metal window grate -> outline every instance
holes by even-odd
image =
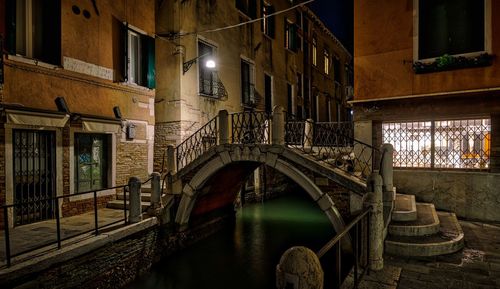
[[[491,130],[490,119],[470,119],[468,120],[453,120],[433,121],[415,122],[383,123],[382,130],[383,142],[392,144],[394,148],[394,167],[429,168],[474,169],[488,169],[489,165]]]

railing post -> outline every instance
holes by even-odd
[[[226,110],[220,110],[218,114],[218,124],[217,124],[219,131],[218,140],[218,144],[228,144],[229,142],[229,124],[228,111]]]
[[[161,202],[161,177],[160,173],[154,171],[151,175],[151,206],[153,210],[154,210],[160,207],[161,205],[160,200]]]
[[[139,178],[135,177],[131,177],[128,182],[129,188],[129,223],[136,223],[142,220],[142,216],[141,195],[141,182]]]
[[[380,172],[383,182],[382,188],[383,192],[383,199],[384,205],[391,205],[395,198],[394,192],[393,179],[393,146],[390,144],[383,144],[381,147],[381,152],[382,158],[380,168]]]
[[[171,174],[175,174],[177,170],[177,164],[175,147],[172,145],[168,145],[167,148],[167,172]]]
[[[379,270],[383,269],[383,246],[384,242],[383,235],[384,226],[383,215],[382,192],[382,179],[378,172],[373,172],[367,180],[367,186],[368,196],[365,205],[372,207],[369,222],[369,266],[371,270],[379,271]]]
[[[313,131],[314,123],[313,119],[308,119],[305,121],[304,128],[304,148],[311,148],[313,144]]]
[[[280,106],[275,106],[272,113],[273,113],[272,118],[272,144],[275,145],[284,145],[285,143],[285,119],[284,108]]]

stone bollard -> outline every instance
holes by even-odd
[[[156,209],[160,207],[161,205],[161,177],[160,173],[154,171],[151,175],[151,205],[152,209]]]
[[[218,114],[218,128],[219,132],[218,139],[218,144],[228,144],[229,142],[229,124],[228,111],[226,110],[220,110]]]
[[[380,173],[383,181],[382,189],[383,191],[383,199],[384,205],[391,205],[395,198],[394,192],[393,177],[393,146],[390,144],[383,144],[381,147],[382,160],[381,161]]]
[[[136,223],[141,221],[142,219],[141,193],[141,182],[139,178],[135,177],[131,177],[128,182],[129,190],[129,216],[128,223]]]
[[[324,279],[324,273],[321,267],[321,264],[316,254],[308,248],[300,246],[289,248],[282,256],[276,270],[276,285],[278,289],[286,289],[290,288],[297,289],[323,289]]]
[[[275,145],[284,145],[285,143],[285,119],[284,108],[280,106],[275,106],[273,110],[272,121],[272,144]]]
[[[382,179],[378,172],[373,172],[367,180],[367,186],[368,196],[365,202],[366,206],[371,206],[372,210],[371,211],[369,223],[370,228],[369,237],[370,244],[369,253],[369,265],[371,270],[378,271],[383,269],[383,249],[384,240],[383,233],[384,229],[382,195]]]
[[[308,119],[305,121],[304,130],[304,148],[311,148],[313,144],[313,125],[314,121],[312,119]]]

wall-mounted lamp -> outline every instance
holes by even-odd
[[[193,64],[197,62],[197,60],[208,56],[212,56],[212,53],[207,53],[190,60],[183,63],[183,74],[184,74],[190,69]],[[208,69],[213,69],[216,67],[216,63],[214,59],[210,57],[208,57],[205,62],[205,67],[210,68]]]

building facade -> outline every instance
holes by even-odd
[[[356,136],[377,146],[384,142],[392,143],[394,147],[395,184],[399,192],[415,194],[419,201],[433,202],[437,208],[456,212],[459,217],[500,221],[500,214],[497,208],[500,201],[498,172],[500,168],[498,149],[500,142],[498,137],[500,104],[500,64],[496,56],[500,51],[500,2],[491,0],[471,1],[467,0],[453,1],[414,0],[408,1],[380,1],[356,0],[354,5],[355,15],[355,37],[354,58],[355,80],[353,105]]]
[[[345,102],[350,94],[351,55],[311,10],[302,6],[293,8],[299,1],[274,0],[264,1],[249,0],[201,1],[176,1],[166,0],[159,5],[156,30],[159,36],[158,51],[166,52],[158,55],[157,71],[158,83],[156,91],[156,118],[155,165],[159,168],[162,154],[168,144],[178,144],[223,109],[233,112],[248,110],[260,110],[271,111],[274,106],[279,105],[301,118],[311,118],[317,121],[347,121],[350,115]],[[213,58],[217,64],[215,69],[205,68],[205,61]],[[288,9],[285,13],[273,14]]]
[[[28,0],[24,1],[2,0],[0,6],[5,21],[0,26],[2,49],[2,85],[0,89],[0,204],[31,203],[9,211],[9,226],[20,225],[54,217],[57,205],[62,216],[75,215],[93,207],[91,196],[83,195],[61,199],[58,203],[44,200],[51,197],[112,187],[126,183],[130,176],[146,177],[153,169],[155,74],[155,1],[74,1],[62,0],[46,1]],[[104,206],[107,200],[115,198],[115,189],[99,192],[99,205]]]

